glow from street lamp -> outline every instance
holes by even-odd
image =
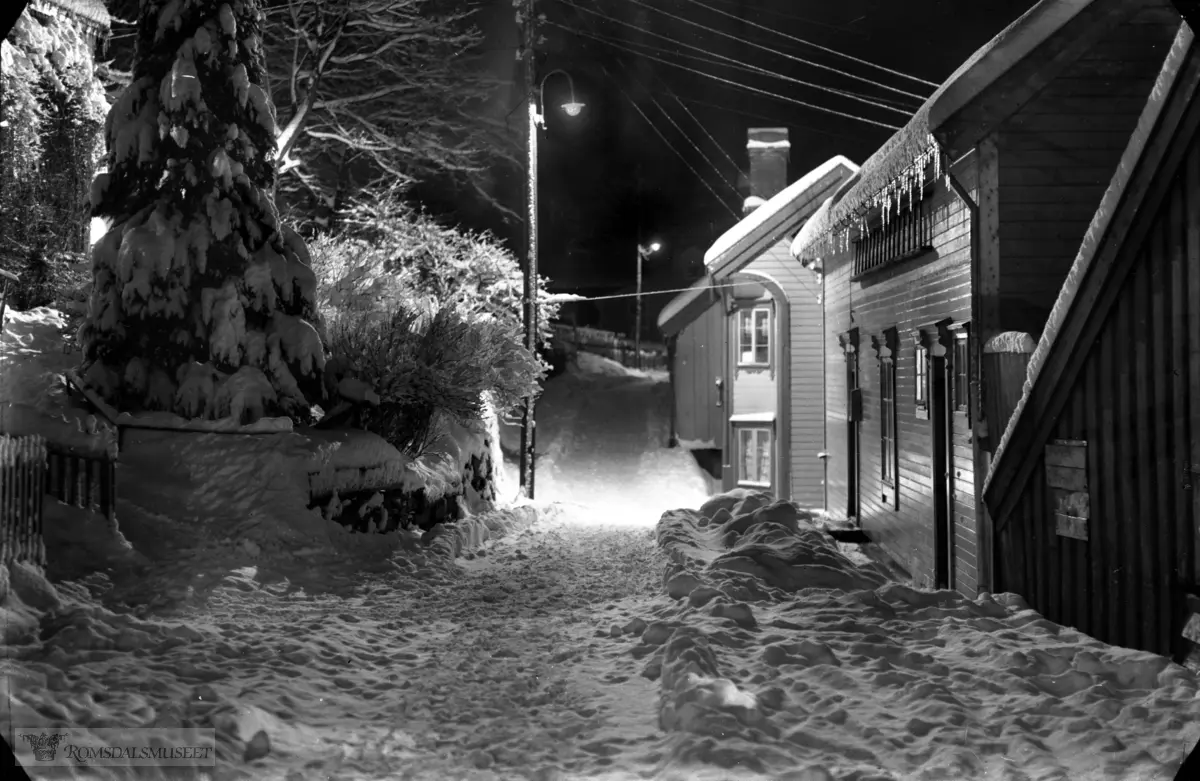
[[[572,101],[562,104],[561,107],[568,117],[575,117],[579,115],[585,107],[584,103],[572,100]]]
[[[649,246],[649,252],[653,253],[659,251],[662,247],[660,242],[654,241]]]

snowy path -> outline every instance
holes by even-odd
[[[21,660],[19,681],[13,685],[13,723],[34,724],[60,719],[92,727],[215,725],[222,736],[222,778],[568,779],[577,777],[648,778],[658,760],[657,685],[637,674],[638,664],[628,658],[629,642],[610,630],[649,609],[662,563],[647,530],[581,527],[553,512],[521,533],[498,541],[470,561],[402,560],[393,575],[372,578],[351,596],[289,594],[281,587],[264,587],[245,571],[212,593],[209,605],[180,616],[188,628],[171,630],[90,607],[69,611],[44,645]],[[267,734],[270,752],[249,765],[243,761],[251,738],[261,729]]]
[[[651,527],[665,511],[683,506],[697,506],[708,497],[708,482],[687,449],[666,447],[670,438],[671,388],[665,372],[638,372],[601,357],[581,351],[565,373],[548,381],[537,405],[537,452],[536,495],[539,500],[565,503],[596,520]],[[511,453],[519,447],[519,427],[503,427],[501,436]]]

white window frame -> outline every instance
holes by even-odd
[[[737,482],[738,486],[757,487],[770,487],[775,466],[774,439],[773,427],[768,425],[740,425],[735,427],[736,439],[736,448]],[[765,481],[757,479],[747,479],[744,473],[746,460],[745,453],[745,447],[747,443],[756,446],[764,435],[766,439],[767,451],[770,455],[770,461]],[[759,448],[754,447],[754,456],[756,477],[761,478],[762,467],[758,460]]]
[[[930,379],[929,375],[930,365],[928,348],[923,344],[918,343],[914,350],[914,402],[916,418],[923,419],[929,419],[930,389]]]
[[[769,303],[739,308],[737,316],[737,365],[741,367],[762,368],[769,368],[772,364],[774,344],[774,320],[772,307]],[[756,360],[759,346],[758,336],[759,330],[757,326],[759,317],[764,315],[766,319],[767,346],[766,344],[767,356],[765,361]],[[742,338],[744,333],[743,324],[745,320],[749,320],[750,346],[750,353],[753,358],[749,361],[745,360],[745,352]]]

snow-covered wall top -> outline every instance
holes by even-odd
[[[863,230],[862,220],[867,212],[880,208],[886,221],[888,213],[898,210],[903,198],[924,186],[926,168],[933,163],[935,177],[942,175],[943,153],[933,133],[950,115],[1008,70],[1018,60],[1034,49],[1095,0],[1042,0],[973,54],[928,98],[904,127],[899,130],[863,164],[858,183],[845,192],[807,233],[807,242],[793,244],[793,254],[802,260],[847,247],[851,229]]]
[[[845,171],[844,177],[848,177],[859,171],[859,166],[839,154],[812,170],[765,202],[719,237],[704,255],[705,267],[721,266],[748,248],[747,244],[753,242],[779,223],[795,216],[797,211],[807,205],[809,192],[825,178],[841,169]]]
[[[1092,266],[1097,252],[1107,236],[1108,230],[1131,177],[1145,150],[1149,137],[1158,121],[1184,59],[1193,44],[1193,33],[1187,25],[1182,25],[1177,35],[1115,172],[1084,237],[1079,251],[1048,318],[1044,331],[1030,358],[1023,390],[998,444],[983,486],[986,491],[998,469],[1006,462],[1005,453],[1014,432],[1022,423],[1023,413],[1044,366],[1053,349],[1064,322],[1074,306],[1082,281]],[[1013,458],[1021,458],[1024,454],[1017,453]]]
[[[1003,353],[1030,354],[1035,350],[1035,342],[1029,334],[1022,332],[1003,332],[987,340],[983,348],[984,354],[998,354]]]

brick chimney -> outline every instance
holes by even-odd
[[[749,177],[749,196],[746,200],[743,211],[747,214],[763,202],[769,199],[787,187],[788,166],[790,147],[787,128],[777,127],[775,128],[749,128],[747,146],[750,172]]]

